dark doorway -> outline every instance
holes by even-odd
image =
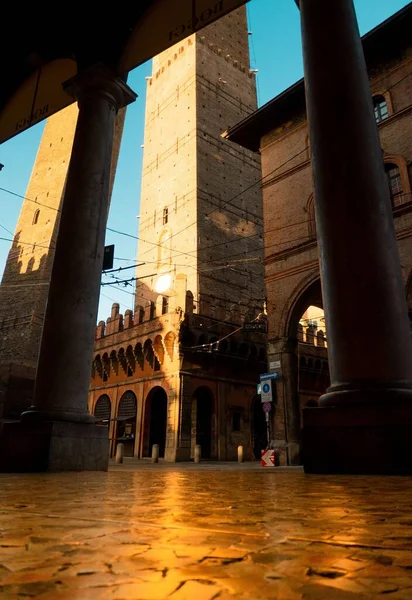
[[[255,396],[252,402],[251,418],[252,430],[252,443],[253,453],[256,460],[260,460],[261,456],[261,450],[264,450],[267,446],[267,430],[265,418],[265,414],[263,410],[260,396]]]
[[[155,387],[149,394],[146,401],[145,422],[145,435],[143,456],[151,456],[153,444],[159,444],[159,456],[163,458],[165,454],[167,418],[167,410],[168,400],[167,395],[164,389],[160,387]]]
[[[196,444],[201,446],[201,454],[202,458],[208,459],[212,458],[212,429],[213,407],[213,396],[211,392],[207,387],[197,389],[194,396],[196,404]]]

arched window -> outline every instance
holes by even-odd
[[[150,314],[149,316],[150,320],[154,319],[155,317],[156,310],[156,306],[154,302],[152,300],[150,303]]]
[[[158,269],[170,266],[172,261],[171,250],[171,232],[169,228],[165,228],[162,232],[159,238],[158,249]]]
[[[374,111],[376,123],[379,123],[388,118],[389,114],[387,102],[383,95],[377,95],[373,97],[373,101]]]
[[[394,206],[400,203],[400,197],[403,193],[401,174],[399,168],[396,164],[392,163],[385,163],[385,170],[388,180],[390,195],[393,207]]]
[[[111,403],[110,399],[107,395],[103,394],[99,398],[96,403],[94,410],[94,415],[97,421],[103,423],[108,424],[110,419],[111,409]]]
[[[36,211],[34,213],[32,223],[34,225],[36,225],[38,222],[40,211],[40,209],[36,209]]]
[[[306,208],[308,223],[308,233],[309,239],[313,240],[316,236],[316,229],[315,212],[314,195],[312,194],[307,202]]]
[[[168,298],[164,296],[163,295],[162,302],[162,315],[167,314],[168,310]]]
[[[163,225],[166,225],[168,222],[168,207],[164,207],[163,210]]]

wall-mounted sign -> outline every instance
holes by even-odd
[[[269,369],[271,370],[275,370],[281,368],[281,362],[280,360],[276,360],[269,363]]]
[[[255,331],[265,333],[267,332],[267,326],[265,321],[259,321],[261,322],[256,322],[244,323],[243,328],[246,331]]]

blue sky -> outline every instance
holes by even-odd
[[[251,0],[248,6],[251,51],[251,66],[258,69],[258,92],[260,105],[265,103],[302,77],[303,72],[300,35],[299,13],[293,0]],[[112,200],[108,226],[133,235],[137,235],[139,207],[143,135],[146,76],[150,74],[151,64],[147,63],[130,73],[128,83],[138,94],[138,100],[128,108],[117,173]],[[40,124],[1,145],[0,150],[0,162],[6,166],[0,173],[0,186],[24,196],[44,124]],[[410,2],[403,0],[355,0],[361,34],[365,33]],[[0,237],[11,238],[7,230],[14,232],[22,200],[0,190],[1,217],[0,222]],[[108,318],[113,300],[119,302],[123,311],[127,308],[133,308],[132,288],[122,289],[107,286],[103,288],[99,311],[99,318]],[[138,241],[107,231],[106,244],[116,244],[115,256],[124,260],[116,260],[115,267],[134,263]],[[0,240],[0,273],[3,269],[11,242]]]

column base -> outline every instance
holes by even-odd
[[[190,451],[190,447],[179,447],[170,449],[170,453],[166,452],[165,460],[169,462],[188,462],[191,460],[190,456],[191,452]]]
[[[107,429],[90,424],[49,421],[41,421],[27,422],[17,421],[3,424],[0,433],[0,472],[40,472],[63,471],[106,471],[108,467],[109,453],[109,442]]]
[[[302,433],[303,449],[303,465],[306,473],[329,474],[391,474],[395,475],[412,474],[412,403],[394,403],[389,396],[386,406],[382,404],[346,405],[303,409],[303,429]]]

